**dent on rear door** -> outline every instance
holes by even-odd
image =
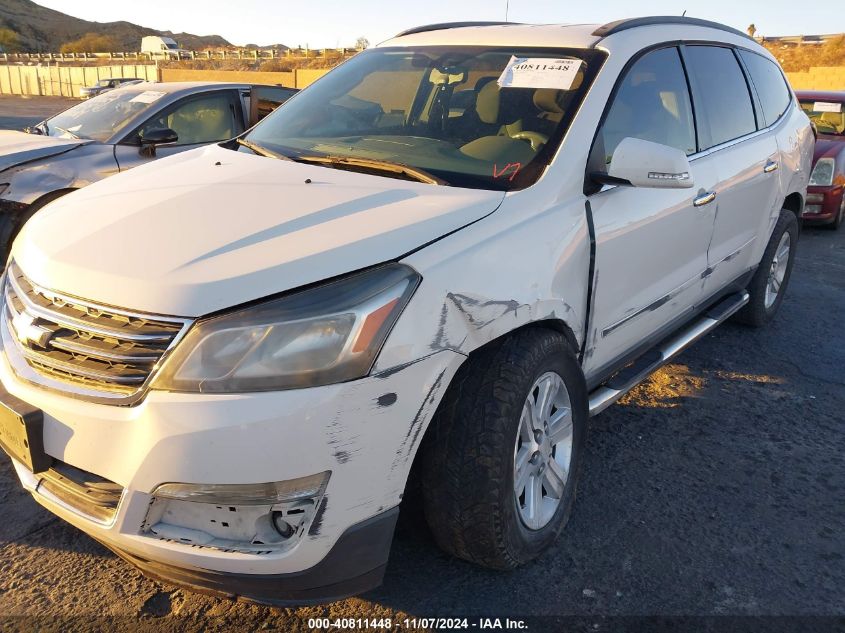
[[[761,254],[760,243],[765,244],[768,234],[765,228],[777,211],[781,202],[778,170],[767,172],[766,165],[779,162],[779,150],[773,134],[766,133],[750,138],[716,152],[720,179],[717,212],[709,254],[707,293],[715,293],[747,271],[757,261],[753,258],[755,252]]]

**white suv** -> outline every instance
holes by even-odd
[[[628,20],[602,26],[450,24],[413,29],[344,63],[237,140],[170,157],[72,193],[38,212],[17,240],[5,273],[0,376],[3,386],[0,437],[23,484],[40,503],[155,577],[213,592],[278,604],[327,600],[367,590],[381,581],[399,508],[413,465],[428,522],[440,546],[456,556],[493,568],[511,568],[537,556],[560,533],[572,508],[589,419],[686,346],[732,315],[754,325],[766,323],[779,307],[790,274],[814,142],[812,130],[774,59],[748,36],[718,24],[675,17]]]

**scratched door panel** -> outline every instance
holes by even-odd
[[[690,164],[695,186],[689,189],[658,189],[627,187],[614,187],[590,197],[596,236],[596,273],[592,322],[585,368],[588,374],[611,363],[677,317],[690,310],[702,296],[703,286],[702,273],[707,269],[707,250],[712,231],[715,212],[713,205],[695,207],[692,200],[711,190],[717,182],[716,167],[711,157],[703,157]]]

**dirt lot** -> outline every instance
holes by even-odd
[[[154,629],[173,630],[307,630],[307,617],[580,616],[581,620],[536,620],[530,630],[612,630],[620,621],[608,616],[839,616],[839,620],[739,619],[696,620],[687,630],[733,621],[744,630],[756,622],[757,630],[826,631],[845,626],[845,278],[845,233],[805,228],[790,288],[778,319],[767,329],[751,330],[728,323],[592,422],[586,465],[572,519],[560,541],[536,563],[512,573],[493,573],[446,557],[436,549],[425,530],[405,516],[396,537],[384,587],[363,596],[323,607],[277,610],[201,596],[148,580],[78,531],[55,519],[21,491],[6,458],[0,461],[0,626],[30,631],[38,620],[46,630]],[[0,100],[0,114],[7,115],[6,103]]]

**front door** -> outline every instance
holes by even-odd
[[[131,168],[157,158],[164,157],[212,143],[227,140],[242,133],[244,129],[239,94],[234,90],[218,90],[186,97],[153,114],[150,118],[128,135],[115,149],[116,158],[121,171]],[[178,139],[175,143],[157,146],[155,156],[144,155],[140,150],[139,137],[145,131],[158,128],[169,128],[176,132]]]
[[[692,310],[702,294],[702,273],[707,269],[707,250],[713,229],[715,206],[706,202],[718,180],[716,166],[710,156],[702,156],[691,162],[691,173],[696,185],[690,189],[656,189],[619,186],[607,188],[589,197],[596,239],[593,315],[584,362],[585,372],[592,377],[600,377],[606,369]],[[593,151],[602,151],[608,164],[614,149],[624,137],[635,137],[682,149],[689,155],[696,154],[697,146],[690,95],[678,48],[668,47],[647,53],[632,65],[619,87],[600,131]]]

